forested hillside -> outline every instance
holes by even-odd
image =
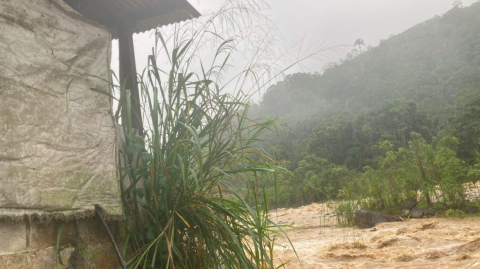
[[[318,106],[330,105],[336,109],[353,112],[379,107],[382,101],[400,98],[421,104],[433,102],[442,106],[455,104],[455,95],[463,88],[472,86],[479,83],[480,61],[480,2],[468,8],[455,8],[442,16],[431,19],[387,40],[381,42],[378,47],[372,48],[352,59],[345,59],[342,64],[333,64],[321,75],[315,74],[294,74],[268,90],[261,101],[260,110],[263,114],[282,116],[298,113],[308,114],[317,112]]]
[[[448,174],[455,170],[457,174],[448,180],[457,182],[476,179],[472,170],[477,161],[475,153],[480,137],[480,2],[467,8],[455,7],[445,14],[426,21],[402,33],[382,41],[379,46],[367,49],[361,44],[339,63],[332,64],[320,74],[297,73],[269,88],[258,105],[253,106],[251,114],[257,117],[281,117],[278,132],[264,136],[261,146],[275,155],[294,174],[283,177],[279,185],[283,195],[280,200],[284,205],[293,205],[334,198],[348,193],[346,186],[383,169],[404,173],[405,181],[389,184],[393,193],[413,179],[412,173],[418,172],[419,180],[437,185],[448,176],[441,176],[442,171]],[[410,194],[398,192],[391,204],[404,202],[416,190],[409,188]],[[431,164],[432,179],[418,168],[420,158],[425,170]],[[455,168],[446,168],[453,163],[457,164]],[[417,190],[424,185],[417,182]],[[402,179],[396,174],[395,182]],[[387,175],[375,176],[385,179]],[[408,161],[412,167],[406,168]],[[385,202],[380,209],[385,209]]]

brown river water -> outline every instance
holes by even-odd
[[[293,225],[285,229],[295,248],[298,258],[289,243],[285,239],[277,240],[277,245],[274,250],[274,260],[277,265],[289,261],[283,268],[303,268],[307,269],[320,268],[466,268],[480,268],[480,217],[466,217],[462,219],[429,218],[407,220],[403,222],[389,223],[382,223],[371,229],[347,228],[336,228],[336,219],[324,204],[312,204],[294,209],[280,209],[271,213],[271,219],[280,224]]]

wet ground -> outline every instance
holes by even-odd
[[[274,252],[276,264],[291,261],[283,268],[367,268],[371,269],[376,268],[480,268],[480,217],[466,217],[462,219],[431,218],[425,219],[413,219],[403,222],[378,224],[375,228],[367,229],[351,228],[336,228],[336,218],[328,209],[325,204],[313,204],[308,206],[292,209],[282,209],[272,212],[271,219],[281,224],[288,224],[294,227],[287,229],[288,236],[292,241],[298,255],[298,259],[287,241],[279,240]]]

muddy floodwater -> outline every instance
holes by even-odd
[[[336,218],[324,204],[314,204],[293,209],[280,209],[271,213],[271,219],[279,223],[294,226],[285,230],[292,241],[298,255],[298,259],[287,240],[279,240],[274,252],[275,264],[290,261],[284,268],[379,268],[480,268],[480,217],[466,217],[462,219],[431,218],[425,219],[413,219],[402,222],[378,224],[375,228],[366,229],[352,228],[335,228]]]

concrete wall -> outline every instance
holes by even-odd
[[[0,221],[0,269],[49,268],[96,268],[100,269],[119,268],[120,265],[108,236],[100,221],[96,218],[90,218],[68,222],[52,220],[48,221],[26,217],[21,221],[14,222],[4,221]],[[123,246],[123,242],[120,238],[125,238],[126,231],[122,223],[114,221],[108,223],[109,228],[116,238],[117,244],[121,250]],[[61,263],[56,262],[56,247],[59,230],[63,223],[59,252]]]

